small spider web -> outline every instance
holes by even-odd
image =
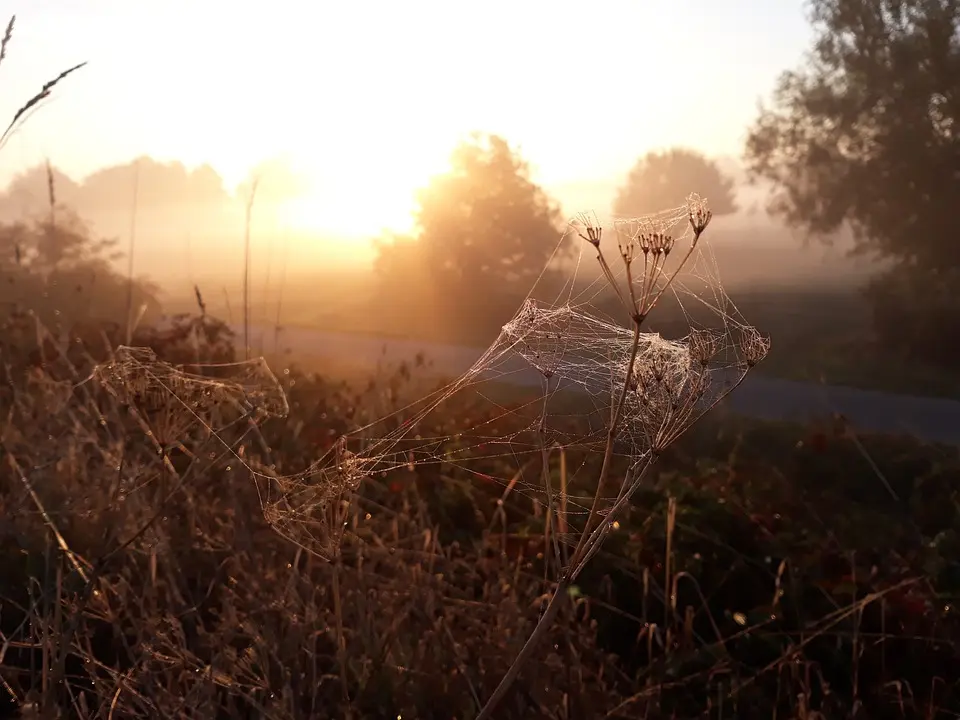
[[[204,433],[214,433],[240,418],[260,419],[286,416],[289,409],[281,386],[263,359],[232,363],[175,366],[159,360],[154,352],[148,348],[120,346],[111,361],[95,368],[94,376],[104,388],[126,406],[135,409],[152,426],[169,427],[170,438],[181,438],[198,430]]]

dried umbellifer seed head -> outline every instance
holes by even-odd
[[[595,219],[590,217],[585,213],[580,213],[574,225],[579,236],[583,239],[587,241],[595,247],[599,247],[602,236],[603,229]]]
[[[687,199],[688,218],[694,233],[694,240],[698,239],[712,219],[712,211],[709,210],[707,202],[705,198],[701,198],[700,194],[692,193]]]
[[[765,358],[769,351],[771,346],[770,338],[761,334],[756,328],[748,327],[743,330],[740,340],[740,350],[741,356],[748,367],[752,367],[756,365]]]
[[[691,358],[702,365],[706,365],[716,357],[723,347],[723,338],[719,332],[711,330],[695,329],[690,334],[688,340],[688,345]]]

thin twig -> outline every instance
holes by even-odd
[[[250,300],[249,291],[251,264],[251,224],[253,207],[259,183],[259,177],[255,177],[246,203],[245,214],[244,250],[243,295],[244,348],[244,359],[249,360],[250,348],[249,334],[250,326]]]

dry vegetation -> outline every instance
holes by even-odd
[[[540,505],[447,468],[432,467],[368,479],[354,501],[339,564],[322,563],[278,536],[263,520],[256,482],[201,431],[174,427],[182,446],[161,456],[130,410],[93,383],[78,384],[119,337],[88,337],[85,344],[48,338],[38,356],[36,322],[26,315],[6,322],[2,475],[3,545],[0,663],[5,708],[34,708],[39,717],[473,717],[513,661],[520,643],[534,629],[555,575]],[[726,421],[698,428],[666,455],[589,569],[564,596],[555,624],[496,715],[502,717],[810,716],[928,717],[957,706],[951,678],[960,677],[951,594],[957,587],[956,454],[888,439],[865,442],[892,489],[886,491],[850,437]],[[384,400],[401,394],[410,374],[402,369],[361,390],[293,373],[285,377],[292,417],[261,427],[280,471],[300,468]],[[136,340],[174,363],[230,358],[230,337],[210,318],[193,319],[178,331],[142,332]],[[453,406],[443,433],[476,408]],[[156,438],[162,438],[170,418],[150,418]],[[567,457],[550,468],[556,474],[583,458]],[[668,560],[672,570],[668,604],[663,602]]]
[[[707,398],[705,376],[718,336],[691,334],[683,350],[702,366],[670,365],[658,355],[678,349],[642,336],[641,326],[659,298],[657,265],[673,248],[672,238],[639,232],[619,247],[628,279],[643,257],[643,272],[618,291],[633,333],[602,445],[578,444],[534,456],[534,474],[565,494],[537,503],[508,484],[484,483],[454,463],[429,462],[366,477],[361,485],[334,498],[338,545],[326,560],[278,535],[263,501],[264,481],[298,472],[413,390],[412,369],[403,365],[363,383],[341,383],[286,367],[273,394],[199,395],[186,405],[152,371],[171,366],[215,378],[214,364],[234,362],[235,337],[204,307],[161,330],[90,322],[53,330],[29,310],[4,311],[0,338],[0,713],[39,718],[471,718],[494,712],[497,718],[856,717],[928,718],[959,712],[960,635],[953,598],[960,586],[957,452],[892,438],[856,438],[843,428],[807,429],[699,418],[736,383]],[[479,410],[476,396],[461,394],[417,428],[427,436],[453,436]],[[146,381],[110,383],[127,340],[166,363],[140,366]],[[738,372],[745,373],[767,352],[764,338],[745,326],[735,348]],[[523,342],[553,337],[554,316],[532,309]],[[621,420],[642,428],[633,457],[612,451]],[[550,382],[564,355],[528,347],[528,359]],[[582,528],[568,528],[563,503],[574,496],[593,504]],[[690,215],[695,244],[710,218],[695,204]],[[63,73],[16,114],[15,124],[48,94]],[[560,550],[556,529],[577,531],[579,537]],[[598,229],[583,226],[584,239],[600,249]],[[509,477],[515,466],[508,453],[497,475]],[[516,432],[503,411],[500,433]],[[603,274],[618,287],[603,255]],[[526,404],[518,389],[509,403]]]
[[[265,420],[254,433],[227,402],[207,407],[216,435],[144,386],[131,402],[90,377],[113,360],[123,328],[93,325],[68,335],[48,332],[35,315],[12,312],[4,324],[0,496],[4,516],[0,576],[0,671],[4,708],[40,717],[474,717],[512,666],[520,672],[495,717],[613,718],[723,716],[927,717],[958,708],[952,678],[960,676],[953,594],[958,586],[956,484],[960,471],[955,452],[891,439],[852,438],[838,429],[809,430],[703,421],[663,451],[597,553],[574,583],[556,560],[543,504],[450,465],[434,463],[367,478],[351,500],[342,547],[334,562],[322,561],[278,535],[263,517],[260,482],[224,447],[268,448],[276,474],[296,472],[332,447],[337,438],[398,404],[413,381],[410,367],[382,373],[367,384],[339,384],[293,370],[281,375],[290,416]],[[140,329],[133,341],[178,366],[232,361],[235,339],[200,303],[199,311],[162,330]],[[585,468],[584,476],[602,477],[603,453],[572,447],[546,462],[552,485],[567,487],[567,467]],[[480,408],[466,395],[432,418],[424,434],[449,435]],[[545,637],[522,667],[514,664],[521,644],[538,626]],[[596,487],[568,487],[569,494],[590,497]],[[555,593],[553,622],[540,623]]]

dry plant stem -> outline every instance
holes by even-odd
[[[613,453],[614,443],[627,394],[629,390],[632,373],[638,352],[641,330],[642,318],[638,316],[634,321],[634,330],[632,344],[626,374],[620,394],[616,404],[611,411],[611,417],[603,460],[592,505],[584,528],[572,557],[572,565],[577,565],[589,536],[593,529],[594,521],[598,515],[598,507],[610,469]]]
[[[493,711],[509,690],[538,643],[549,629],[559,610],[560,604],[573,580],[599,548],[607,529],[602,527],[595,533],[595,522],[599,516],[598,505],[611,468],[614,444],[638,353],[642,323],[689,259],[702,232],[695,231],[694,240],[676,269],[670,275],[664,285],[648,304],[649,295],[653,293],[656,280],[664,269],[654,260],[653,273],[644,268],[644,286],[638,306],[630,279],[630,263],[627,261],[627,270],[633,304],[632,308],[620,289],[597,243],[598,260],[605,277],[630,315],[634,326],[633,339],[624,380],[618,400],[612,408],[604,456],[590,512],[567,571],[562,574],[548,606],[521,650],[478,716],[478,720],[490,718]],[[619,494],[614,510],[619,512],[633,493],[652,463],[652,456],[636,479],[631,480],[631,490]]]
[[[127,293],[126,314],[127,318],[126,339],[126,344],[131,346],[133,330],[133,298],[134,280],[133,275],[136,241],[137,218],[139,197],[140,169],[140,164],[138,160],[135,164],[133,199],[133,206],[131,216],[130,236],[129,243],[127,275]]]
[[[664,285],[650,303],[645,309],[645,313],[649,313],[656,305],[661,297],[671,285],[674,279],[686,264],[692,254],[698,243],[701,233],[695,233],[694,238],[684,256],[681,260],[676,270],[670,276]]]
[[[635,479],[629,476],[614,506],[608,513],[608,517],[613,518],[619,513],[632,496],[656,459],[655,454],[647,458],[643,468]],[[606,524],[595,536],[588,539],[582,558],[572,574],[574,579],[582,571],[586,564],[599,548],[609,531],[609,524]],[[746,377],[747,373],[743,372],[735,384],[728,389],[696,418],[683,423],[679,423],[678,426],[688,426],[714,408],[721,400],[739,387]],[[682,431],[678,429],[667,435],[658,444],[662,447],[667,447],[679,438]]]
[[[637,299],[632,272],[632,260],[625,259],[627,285],[629,290],[630,301],[633,315],[639,315],[640,311],[640,304]]]
[[[251,224],[253,207],[257,190],[259,178],[253,180],[253,184],[246,204],[245,215],[244,250],[243,303],[244,341],[244,360],[249,360],[250,345],[249,340],[249,323],[250,301],[249,297],[251,240]]]
[[[196,466],[192,463],[182,475],[173,470],[176,481],[172,489],[168,491],[151,517],[135,532],[127,539],[101,557],[93,567],[89,577],[79,573],[86,584],[79,596],[79,602],[69,625],[61,638],[62,651],[58,664],[56,678],[65,678],[66,670],[66,661],[71,642],[79,626],[79,622],[92,595],[97,592],[95,586],[111,558],[121,553],[149,531],[161,516],[170,500],[184,487],[189,476]]]
[[[347,656],[344,629],[340,576],[341,572],[341,557],[338,551],[333,563],[333,593],[334,611],[336,623],[338,663],[342,693],[346,706],[350,707],[350,700],[348,684],[346,661]]]
[[[626,491],[622,493],[608,515],[610,521],[599,527],[586,542],[579,561],[569,574],[571,581],[575,581],[586,565],[599,550],[609,531],[612,522],[621,512],[655,463],[656,457],[652,456],[645,461],[642,469],[635,475],[629,475],[627,483],[628,487]]]
[[[224,297],[225,305],[228,321],[231,325],[233,323],[233,319],[232,312],[229,295],[225,286],[222,289]]]
[[[270,284],[274,245],[272,234],[268,242],[268,247],[265,277],[263,295],[263,317],[266,319],[269,315],[269,302]],[[259,340],[259,355],[264,356],[265,333],[261,332]]]
[[[644,265],[643,280],[641,292],[641,304],[644,308],[648,307],[648,300],[654,283],[657,276],[657,267],[658,257],[655,255],[651,261],[648,253],[644,253]]]
[[[472,698],[478,709],[482,707],[476,689],[465,664],[458,649],[457,643],[449,627],[446,615],[441,615],[441,625],[449,641],[455,657],[458,671],[465,681]]]
[[[523,666],[530,657],[544,635],[549,631],[572,582],[572,576],[567,572],[563,572],[547,607],[530,636],[478,716],[476,720],[485,720],[491,717],[493,711],[512,686]],[[591,531],[592,521],[596,515],[603,487],[611,466],[615,438],[629,386],[632,370],[639,348],[641,322],[639,318],[634,324],[634,334],[627,373],[617,404],[611,408],[611,419],[603,461],[592,506],[588,518],[587,524],[581,536],[571,562],[573,566],[579,565],[579,559]]]
[[[561,502],[560,515],[558,519],[560,533],[565,534],[567,531],[567,462],[565,448],[562,446],[559,447],[560,461]]]
[[[284,239],[284,252],[281,270],[281,275],[278,292],[274,330],[274,355],[279,355],[279,339],[281,328],[280,322],[281,318],[282,302],[286,276],[289,246],[288,238],[285,232]]]
[[[39,103],[46,99],[50,96],[55,85],[71,74],[85,66],[88,63],[84,62],[72,67],[62,72],[57,76],[43,85],[40,91],[19,108],[15,114],[4,132],[0,136],[0,149],[4,146],[11,136],[19,127],[18,122],[25,119],[25,116],[37,107]],[[8,26],[8,34],[12,28]],[[5,42],[9,39],[5,37]]]
[[[549,393],[549,378],[545,378],[543,409],[538,430],[542,469],[541,473],[547,497],[547,513],[545,527],[545,533],[549,531],[552,539],[554,554],[558,567],[562,567],[559,543],[557,536],[557,529],[554,525],[554,519],[555,507],[552,488],[552,480],[549,469],[549,456],[546,445],[546,422]]]
[[[616,294],[620,301],[628,312],[633,312],[629,304],[623,294],[607,262],[605,257],[599,247],[597,247],[597,258],[605,278]]]
[[[44,506],[30,481],[22,471],[13,454],[8,452],[8,456],[11,468],[21,481],[54,537],[60,549],[67,557],[80,577],[86,582],[89,578],[81,562],[81,558],[71,549]]]
[[[668,499],[666,526],[666,544],[664,562],[664,590],[669,595],[665,598],[664,609],[664,626],[667,630],[667,651],[670,647],[670,617],[676,610],[676,594],[671,586],[673,535],[675,527],[676,509],[676,498],[671,495]]]
[[[552,626],[572,581],[565,573],[560,579],[545,611],[540,618],[535,628],[514,660],[511,666],[487,701],[476,720],[489,720],[497,706],[503,699],[512,686],[524,664],[528,661],[542,638]]]

